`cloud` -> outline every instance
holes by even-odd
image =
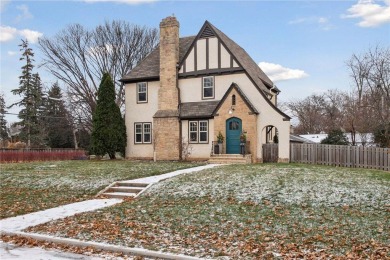
[[[287,23],[291,25],[306,24],[317,24],[321,30],[329,30],[333,28],[333,26],[330,22],[328,18],[324,17],[313,16],[309,17],[305,17],[292,20]]]
[[[358,18],[363,19],[357,24],[361,27],[376,27],[386,23],[390,23],[390,0],[385,0],[383,5],[376,4],[373,0],[361,0],[356,4],[354,5],[347,10],[348,14],[345,14],[340,17],[345,18]]]
[[[125,4],[134,5],[146,3],[149,3],[157,1],[158,0],[85,0],[83,1],[89,3],[106,2],[112,2]]]
[[[21,11],[21,15],[20,13],[16,18],[16,22],[20,22],[20,21],[29,19],[33,18],[33,16],[30,12],[28,6],[23,4],[24,5],[20,5],[16,7],[17,9]]]
[[[15,37],[20,36],[27,39],[28,41],[32,43],[36,43],[37,42],[39,37],[40,37],[44,34],[40,32],[27,29],[19,30],[15,28],[7,26],[0,26],[0,42],[5,42],[13,40]]]
[[[6,53],[10,56],[13,56],[17,54],[18,52],[13,51],[9,51]]]
[[[257,65],[270,77],[271,80],[276,81],[280,81],[294,79],[298,79],[303,78],[309,76],[307,73],[302,70],[296,69],[292,69],[284,67],[282,65],[271,63],[265,62],[261,62]]]

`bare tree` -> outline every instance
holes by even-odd
[[[40,48],[44,55],[44,60],[43,64],[56,78],[65,83],[69,97],[75,108],[72,112],[77,114],[87,122],[91,122],[92,115],[96,108],[96,104],[98,85],[101,80],[101,76],[104,72],[108,72],[114,80],[116,93],[116,102],[121,108],[124,102],[124,86],[118,80],[130,70],[149,53],[154,49],[158,42],[158,33],[157,29],[151,29],[134,25],[121,21],[112,21],[96,27],[91,31],[79,24],[70,25],[51,38],[42,37],[39,41]]]
[[[357,105],[360,109],[360,112],[365,112],[365,115],[359,115],[360,117],[365,119],[366,121],[362,123],[369,127],[369,131],[373,132],[379,127],[383,127],[390,122],[390,48],[382,48],[378,46],[370,49],[366,53],[359,55],[353,55],[351,59],[346,63],[351,73],[351,77],[355,83],[354,86],[358,94]],[[389,130],[386,126],[384,134],[390,141],[390,134]]]

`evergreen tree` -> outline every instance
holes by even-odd
[[[67,110],[64,102],[62,99],[62,95],[61,90],[58,83],[54,83],[50,89],[47,94],[48,96],[47,100],[45,101],[44,114],[43,118],[46,131],[46,143],[49,147],[54,148],[72,148],[74,144],[73,139],[73,134],[72,130],[73,128],[69,111]]]
[[[4,142],[8,140],[9,137],[7,129],[7,122],[5,118],[6,111],[6,107],[5,103],[4,96],[3,94],[0,94],[0,139],[3,144],[4,144]]]
[[[98,91],[98,98],[96,110],[93,116],[93,123],[91,139],[91,153],[98,155],[103,155],[107,153],[111,159],[115,159],[115,153],[119,152],[124,156],[126,144],[126,127],[118,106],[115,102],[115,88],[112,79],[108,73],[104,73]]]
[[[325,144],[342,145],[348,145],[349,143],[347,138],[343,132],[341,130],[335,129],[336,130],[331,130],[326,138],[321,141],[321,144]]]
[[[43,138],[41,118],[43,101],[42,84],[38,73],[33,74],[33,60],[34,54],[32,50],[29,46],[27,40],[22,40],[22,44],[18,45],[21,47],[22,55],[20,59],[25,61],[25,65],[22,68],[22,74],[19,78],[19,88],[15,89],[11,91],[14,95],[18,95],[22,97],[22,100],[9,106],[11,107],[17,105],[22,108],[20,111],[18,116],[21,121],[17,123],[23,127],[20,136],[22,140],[27,142],[27,147],[36,146],[41,146],[43,143]]]

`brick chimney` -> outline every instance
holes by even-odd
[[[158,106],[160,110],[177,110],[179,101],[178,86],[178,74],[177,65],[179,61],[179,23],[175,17],[170,16],[162,20],[160,24],[160,78],[159,101]]]
[[[167,17],[161,21],[160,26],[160,86],[158,92],[158,110],[155,114],[153,119],[154,147],[155,156],[156,160],[179,160],[181,157],[181,134],[179,114],[178,108],[179,104],[178,75],[177,65],[179,61],[179,23],[175,17]]]

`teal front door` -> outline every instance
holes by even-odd
[[[229,154],[239,154],[240,152],[240,135],[242,131],[242,123],[241,119],[232,117],[226,121],[226,153]]]

